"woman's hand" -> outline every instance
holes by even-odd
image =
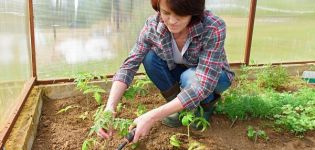
[[[135,144],[140,138],[144,138],[147,135],[154,124],[156,122],[159,120],[161,120],[166,117],[173,113],[181,111],[183,108],[178,98],[175,98],[175,99],[163,105],[144,114],[140,116],[134,120],[134,124],[136,125],[136,129],[135,135],[133,141]],[[135,127],[134,125],[131,125],[129,129],[130,130]]]
[[[144,138],[147,134],[148,135],[150,130],[156,121],[156,120],[152,119],[154,118],[154,111],[152,110],[140,116],[134,120],[134,123],[135,125],[131,125],[129,129],[131,130],[136,125],[136,129],[133,141],[133,143],[135,143],[140,139]]]
[[[114,130],[112,129],[106,130],[102,128],[98,130],[97,135],[98,135],[103,138],[108,139],[109,139],[113,136]],[[113,117],[113,119],[116,115],[116,111],[115,113],[114,109],[106,107],[104,111],[108,111],[112,113]]]

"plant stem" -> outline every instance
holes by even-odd
[[[238,118],[238,117],[237,115],[230,126],[231,129],[237,120]]]

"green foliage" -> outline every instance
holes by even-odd
[[[123,96],[126,100],[132,100],[136,98],[134,97],[138,94],[142,96],[144,96],[148,94],[148,90],[146,89],[151,82],[149,78],[147,76],[144,78],[136,80],[135,84],[131,85],[128,89],[127,92],[126,90]]]
[[[100,106],[94,115],[94,124],[91,128],[89,135],[90,135],[95,132],[97,132],[102,128],[106,130],[114,129],[119,131],[119,135],[124,136],[128,134],[128,127],[132,124],[132,120],[119,118],[114,118],[112,113],[109,111],[105,111],[103,110],[104,106]]]
[[[95,138],[92,138],[84,140],[84,143],[82,144],[82,148],[80,149],[85,150],[90,150],[88,149],[93,148],[91,147],[97,143],[97,142]]]
[[[315,96],[315,89],[306,88],[298,91],[294,93],[282,92],[284,93],[279,93],[272,90],[266,90],[262,93],[252,94],[244,93],[240,93],[236,90],[231,90],[224,95],[225,99],[219,102],[216,108],[216,113],[222,114],[226,114],[232,120],[237,117],[242,120],[242,119],[255,118],[260,118],[273,119],[274,115],[279,114],[283,111],[282,106],[289,104],[293,106],[304,105],[309,101],[313,100]]]
[[[312,123],[314,115],[312,117],[312,104],[315,100],[315,89],[304,87],[293,93],[289,91],[280,93],[274,90],[282,86],[283,86],[287,79],[287,72],[281,67],[266,67],[266,71],[263,70],[262,72],[257,74],[259,80],[253,81],[247,80],[248,75],[244,74],[239,77],[239,81],[235,88],[230,89],[224,93],[224,101],[220,101],[217,106],[215,112],[221,114],[226,114],[229,118],[233,120],[236,118],[240,119],[257,118],[262,118],[274,120],[277,124],[287,128],[292,132],[297,133],[303,133],[309,130],[314,130],[314,126]],[[244,67],[242,72],[248,73],[249,68]],[[279,81],[273,81],[279,79]],[[257,86],[259,85],[265,85],[263,86]]]
[[[172,135],[170,139],[170,144],[175,147],[180,148],[181,142],[177,139],[176,135]]]
[[[123,103],[118,103],[117,108],[116,106],[116,110],[117,112],[121,112],[122,109],[125,108],[125,105],[121,104]]]
[[[189,132],[189,128],[192,123],[196,124],[197,127],[201,126],[202,127],[202,131],[201,129],[202,133],[210,124],[207,120],[204,119],[203,114],[204,116],[204,112],[202,108],[202,107],[199,106],[199,109],[191,110],[192,111],[186,110],[182,111],[179,116],[183,125],[186,126],[187,126],[187,132],[188,138],[190,134]],[[196,116],[196,111],[199,111],[200,116]]]
[[[144,105],[140,104],[139,104],[137,108],[136,114],[137,116],[138,117],[147,112],[147,110]]]
[[[257,73],[257,81],[259,85],[265,88],[278,89],[288,82],[289,81],[288,79],[289,75],[287,70],[284,67],[280,66],[276,66],[266,65],[265,68],[264,68]]]
[[[80,91],[84,91],[88,89],[88,86],[87,86],[90,81],[94,79],[94,75],[90,73],[84,73],[83,72],[76,74],[74,77],[74,82],[75,82],[77,87]]]
[[[180,113],[179,118],[181,118],[181,121],[184,126],[189,126],[193,121],[195,117],[195,115],[193,111],[183,110],[185,111],[183,111]]]
[[[126,136],[129,132],[129,127],[133,122],[132,120],[120,118],[115,118],[113,124],[114,129],[118,130],[119,135],[122,136]]]
[[[94,124],[91,128],[89,135],[93,134],[91,133],[98,132],[101,128],[102,130],[102,128],[107,130],[111,129],[111,128],[113,125],[114,118],[112,112],[108,111],[104,111],[103,109],[104,107],[102,104],[97,110],[95,114],[93,115],[94,119]]]
[[[252,126],[248,126],[247,131],[247,135],[249,139],[257,141],[257,138],[261,138],[265,140],[268,140],[269,138],[265,132],[266,131],[260,130],[255,130]]]
[[[310,101],[305,104],[307,105],[300,105],[295,107],[289,104],[282,107],[282,113],[274,116],[276,119],[276,124],[285,126],[286,128],[292,132],[297,134],[301,134],[309,130],[314,130],[315,128],[315,101]]]
[[[201,132],[202,132],[211,124],[203,117],[204,113],[202,107],[200,107],[194,110],[184,110],[181,112],[180,113],[179,118],[184,126],[187,126],[187,134],[183,134],[188,137],[189,143],[189,149],[193,149],[195,150],[200,149],[204,149],[204,146],[202,145],[198,142],[197,141],[191,142],[190,137],[190,125],[194,123],[197,127],[202,126],[202,128]],[[170,144],[178,148],[180,147],[181,143],[178,139],[177,141],[176,135],[172,135],[170,139]],[[200,114],[200,116],[196,116],[196,114]],[[196,112],[199,111],[198,113]]]
[[[137,87],[138,91],[137,89],[137,93],[141,95],[142,96],[146,96],[148,94],[148,90],[147,89],[150,84],[152,84],[152,83],[148,76],[144,76],[146,77],[136,80],[136,81],[134,86]]]
[[[137,88],[133,87],[133,85],[131,86],[124,92],[123,97],[127,100],[134,100],[137,92]]]
[[[101,76],[99,76],[89,73],[79,73],[75,76],[75,80],[74,81],[76,84],[77,90],[78,88],[81,92],[82,90],[84,95],[85,94],[92,93],[94,98],[98,105],[101,105],[102,101],[101,93],[105,93],[106,91],[100,87],[96,85],[89,85],[88,83],[92,81],[94,78],[101,79]],[[107,82],[107,79],[102,79],[106,82]]]
[[[59,110],[56,114],[64,113],[71,109],[76,108],[80,107],[79,106],[73,105],[68,105],[70,106],[66,106],[65,108]]]

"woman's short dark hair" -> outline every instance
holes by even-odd
[[[197,22],[202,20],[203,14],[205,7],[205,0],[166,0],[167,3],[170,9],[176,14],[180,16],[184,16],[191,15],[192,17],[190,24],[191,25]],[[159,11],[159,4],[160,0],[151,0],[151,2],[152,6],[155,11]]]

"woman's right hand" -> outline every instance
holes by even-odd
[[[102,128],[100,128],[97,133],[97,135],[98,135],[103,138],[108,139],[109,139],[113,136],[114,130],[112,129],[107,130]],[[112,113],[113,117],[115,117],[116,113],[114,110],[115,109],[109,108],[106,107],[104,111],[108,111]]]

